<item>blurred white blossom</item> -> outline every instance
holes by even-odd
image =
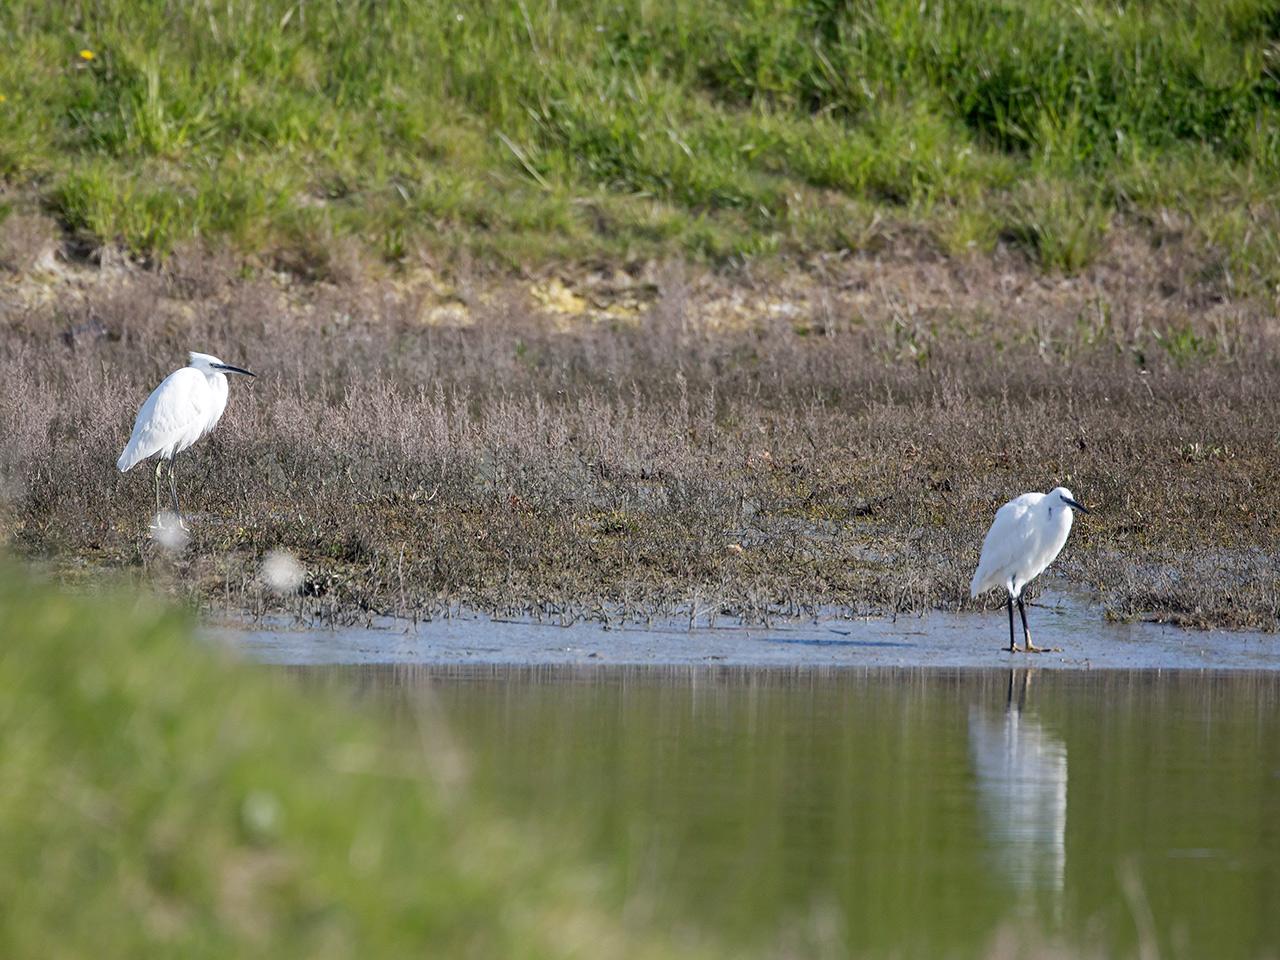
[[[279,594],[296,592],[303,582],[305,570],[301,563],[288,551],[277,549],[268,552],[263,561],[260,576],[269,589]]]
[[[162,511],[153,518],[150,527],[150,536],[167,551],[176,552],[180,551],[187,545],[190,535],[189,531],[179,516],[171,511]]]

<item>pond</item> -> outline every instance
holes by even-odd
[[[633,920],[693,931],[743,953],[925,957],[984,955],[1106,955],[1259,957],[1280,949],[1280,673],[1240,671],[861,668],[367,663],[297,669],[311,682],[349,686],[408,725],[443,719],[469,781],[517,823],[534,823],[599,867],[600,892]]]

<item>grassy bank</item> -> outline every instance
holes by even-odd
[[[5,695],[0,714],[6,773],[0,795],[0,897],[0,952],[9,957],[477,956],[481,957],[674,956],[649,934],[621,928],[603,886],[546,847],[530,830],[497,818],[467,782],[465,765],[436,716],[420,708],[414,738],[404,738],[336,696],[301,689],[283,675],[254,671],[194,642],[187,619],[137,602],[76,600],[33,584],[12,565],[0,565],[0,621],[5,625],[0,674]],[[685,939],[678,955],[700,950]]]
[[[686,607],[758,617],[828,606],[872,614],[964,605],[981,538],[997,506],[1015,493],[1067,484],[1089,506],[1054,572],[1093,591],[1111,615],[1229,626],[1276,626],[1280,598],[1273,551],[1280,517],[1276,327],[1267,303],[1221,300],[1206,282],[1177,283],[1177,263],[1130,250],[1113,269],[1063,284],[1011,260],[996,271],[934,263],[841,262],[817,273],[734,280],[674,264],[661,272],[500,286],[291,286],[215,273],[205,261],[176,262],[161,273],[95,274],[46,298],[0,297],[0,535],[24,555],[72,570],[107,566],[210,607],[353,618],[376,612],[420,615],[457,603],[492,609],[645,616]],[[194,521],[191,541],[174,553],[149,538],[152,480],[145,466],[121,477],[113,466],[139,403],[190,347],[213,349],[260,374],[252,384],[236,382],[221,426],[179,463],[179,478]],[[298,557],[306,573],[297,593],[272,594],[260,573],[265,556],[280,548]]]
[[[460,253],[525,264],[567,257],[645,258],[659,252],[714,260],[907,244],[959,254],[1011,244],[1046,269],[1074,272],[1101,255],[1110,229],[1123,224],[1155,243],[1187,235],[1201,267],[1242,289],[1273,289],[1280,276],[1275,196],[1280,186],[1280,14],[1263,0],[1137,4],[1030,2],[760,4],[581,0],[556,4],[380,4],[374,9],[333,0],[188,3],[103,0],[93,4],[15,2],[0,8],[0,212],[23,248],[36,211],[52,219],[74,251],[115,244],[152,261],[196,240],[311,275],[344,276],[378,265]]]

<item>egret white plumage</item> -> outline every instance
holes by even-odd
[[[190,351],[188,365],[170,374],[150,394],[138,412],[130,438],[117,461],[117,468],[124,473],[141,461],[158,454],[155,476],[157,514],[160,510],[161,469],[168,463],[169,483],[174,513],[181,519],[173,463],[175,457],[213,429],[224,412],[228,394],[227,371],[253,377],[250,371],[223,362],[215,356]]]
[[[1062,550],[1073,523],[1073,511],[1088,512],[1065,487],[1058,487],[1047,494],[1036,492],[1022,494],[1000,507],[983,543],[979,563],[971,583],[971,595],[975,597],[989,589],[1002,586],[1008,593],[1007,603],[1010,629],[1010,652],[1017,652],[1013,613],[1015,602],[1021,615],[1025,652],[1045,652],[1032,644],[1022,597],[1025,586],[1047,568]]]

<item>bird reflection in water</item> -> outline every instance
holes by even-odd
[[[969,728],[970,752],[976,776],[978,800],[989,848],[999,873],[1019,891],[1052,891],[1055,905],[1059,904],[1065,873],[1065,834],[1067,811],[1067,756],[1064,742],[1049,732],[1026,710],[1035,670],[1019,669],[1010,671],[1004,710],[975,705],[970,708]]]

